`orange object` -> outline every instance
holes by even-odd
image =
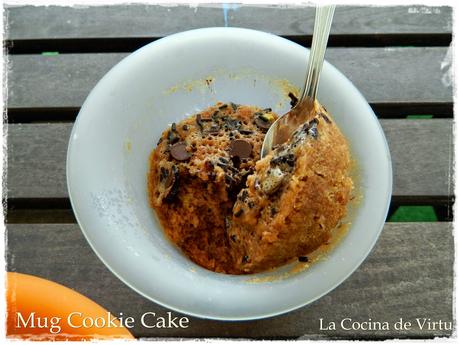
[[[134,339],[126,327],[108,311],[86,297],[68,288],[54,282],[33,276],[24,274],[7,272],[7,337],[34,340],[81,340],[122,338],[127,339]]]

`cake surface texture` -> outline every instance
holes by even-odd
[[[216,272],[238,274],[262,272],[279,266],[308,253],[327,243],[333,230],[345,215],[353,187],[350,171],[350,155],[346,140],[329,114],[317,102],[314,118],[299,127],[288,142],[274,149],[268,156],[260,160],[260,152],[265,133],[278,116],[270,110],[230,103],[218,103],[201,112],[172,125],[162,135],[149,160],[148,188],[151,207],[155,210],[166,234],[191,260],[203,267]]]

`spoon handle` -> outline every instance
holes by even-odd
[[[319,81],[320,72],[322,68],[329,35],[335,8],[335,5],[330,5],[328,6],[319,6],[316,8],[314,28],[312,43],[308,64],[307,76],[302,95],[301,100],[305,99],[306,97],[315,100]]]

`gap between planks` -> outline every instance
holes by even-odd
[[[40,54],[44,52],[75,53],[121,53],[132,52],[150,43],[162,38],[163,37],[144,37],[112,38],[80,38],[58,39],[28,39],[6,40],[5,44],[8,54]],[[379,34],[357,35],[331,35],[329,39],[328,46],[337,48],[341,47],[352,48],[377,47],[404,47],[408,46],[415,47],[445,47],[450,45],[452,40],[452,34],[444,33],[437,34]],[[280,35],[282,37],[307,48],[311,47],[312,39],[311,35],[298,36],[292,35]]]
[[[404,119],[410,115],[431,115],[435,118],[453,118],[453,102],[440,102],[434,103],[430,102],[420,103],[369,103],[378,118],[383,119]],[[7,108],[7,115],[6,119],[7,123],[32,123],[55,122],[64,122],[62,123],[74,122],[80,110],[78,107],[44,108],[15,108]]]

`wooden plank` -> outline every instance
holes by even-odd
[[[394,178],[393,197],[402,201],[430,203],[439,199],[444,200],[452,195],[452,119],[432,119],[430,120],[380,120],[389,143],[393,164]],[[72,127],[72,123],[54,123],[50,124],[8,124],[8,174],[7,178],[8,198],[22,198],[41,199],[48,198],[68,198],[65,177],[65,165],[68,139]]]
[[[198,7],[184,6],[166,6],[135,4],[130,5],[79,7],[39,6],[8,7],[6,12],[8,29],[6,34],[8,40],[78,38],[160,37],[181,31],[203,27],[224,26],[246,27],[274,33],[278,35],[291,36],[311,35],[313,29],[314,11],[312,7],[284,6],[244,6],[230,5],[226,10],[220,5],[202,5]],[[331,31],[333,35],[360,35],[452,33],[452,7],[401,6],[393,7],[370,7],[338,6]]]
[[[451,331],[420,330],[416,323],[416,318],[429,318],[433,321],[453,322],[452,307],[454,246],[451,223],[387,223],[377,244],[363,264],[342,284],[330,293],[310,305],[280,316],[262,320],[243,322],[223,322],[199,319],[190,317],[190,328],[177,330],[163,329],[147,329],[140,326],[140,315],[148,311],[154,312],[159,316],[166,316],[167,309],[159,306],[135,293],[110,273],[89,247],[77,225],[9,225],[7,229],[8,243],[7,270],[36,275],[68,286],[97,302],[115,314],[123,312],[124,316],[133,316],[137,321],[132,333],[138,337],[235,337],[273,339],[288,338],[314,339],[319,338],[389,338],[449,336]],[[336,331],[326,331],[318,329],[321,317],[325,321],[334,321],[338,323],[346,317],[358,321],[387,321],[392,325],[401,318],[414,324],[410,331],[378,331],[342,331],[338,326]],[[181,315],[174,312],[174,316]]]
[[[326,58],[346,75],[356,86],[373,106],[395,105],[401,107],[412,104],[418,109],[424,107],[424,113],[429,114],[429,106],[441,104],[452,105],[452,86],[443,84],[444,71],[440,68],[448,49],[441,47],[427,47],[423,48],[334,48],[328,49]],[[9,57],[8,82],[8,107],[14,111],[26,111],[27,109],[76,108],[80,107],[88,94],[102,76],[114,65],[128,54],[119,53],[108,54],[63,54],[55,56],[29,55],[14,55]]]
[[[391,154],[393,169],[393,200],[407,203],[412,202],[416,203],[423,200],[427,203],[437,201],[443,201],[454,194],[452,165],[453,159],[453,124],[451,120],[432,120],[380,120],[387,138]]]
[[[7,152],[7,159],[8,163],[7,172],[7,193],[9,198],[68,198],[66,182],[66,175],[65,168],[67,149],[72,124],[65,124],[60,124],[12,125],[8,126]]]

